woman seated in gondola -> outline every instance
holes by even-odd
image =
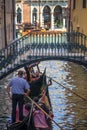
[[[30,81],[34,81],[38,79],[39,77],[38,73],[35,72],[33,68],[34,67],[29,67],[30,77]]]
[[[30,65],[28,66],[30,67],[25,67],[26,72],[27,76],[27,80],[30,82],[34,81],[38,79],[39,79],[42,74],[40,71],[39,66],[38,67],[39,62],[35,62],[37,63],[34,63]],[[35,73],[34,67],[36,66],[37,67],[37,71]]]

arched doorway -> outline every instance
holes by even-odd
[[[62,8],[60,6],[56,6],[54,10],[54,27],[57,28],[62,28],[63,27],[63,23],[62,12]]]
[[[32,21],[35,27],[37,26],[37,9],[35,7],[33,10],[33,15],[32,19],[33,17]]]
[[[22,21],[22,11],[20,7],[18,7],[17,12],[17,23],[21,23]]]
[[[44,28],[49,29],[51,26],[51,11],[49,7],[50,6],[45,6],[43,11],[44,23]]]

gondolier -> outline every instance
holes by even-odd
[[[11,100],[12,98],[12,123],[16,122],[16,108],[18,104],[19,110],[19,120],[22,121],[23,119],[23,107],[24,99],[24,95],[29,95],[30,90],[30,86],[28,82],[23,78],[23,71],[21,70],[18,71],[18,76],[15,77],[11,79],[9,83],[8,82],[7,91],[10,98]]]

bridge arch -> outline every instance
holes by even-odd
[[[8,69],[8,71],[4,73],[2,73],[4,74],[0,76],[0,80],[4,78],[8,75],[17,70],[24,67],[24,66],[29,65],[36,62],[40,61],[40,62],[44,61],[48,61],[53,60],[51,61],[58,60],[63,61],[67,61],[80,65],[85,66],[83,67],[87,68],[87,63],[81,61],[77,59],[76,60],[73,58],[68,58],[67,60],[67,57],[63,57],[59,56],[61,57],[57,57],[53,56],[55,57],[48,57],[38,58],[38,57],[32,60],[32,57],[30,57],[31,60],[24,62],[23,60],[23,63],[17,65],[16,64],[14,68]]]

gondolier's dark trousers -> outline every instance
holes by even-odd
[[[20,94],[13,94],[12,97],[12,123],[16,122],[16,109],[18,104],[19,112],[19,120],[22,121],[23,119],[23,107],[24,99],[24,95]]]

